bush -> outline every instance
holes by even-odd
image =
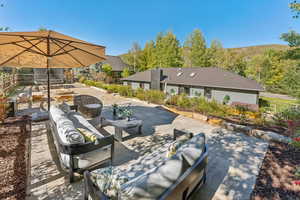
[[[281,111],[274,114],[273,119],[276,124],[281,125],[286,125],[286,121],[289,120],[299,120],[300,118],[300,107],[298,106],[299,107],[293,106],[291,106]]]
[[[177,101],[177,105],[182,108],[185,109],[191,109],[193,105],[191,100],[192,99],[186,96],[188,95],[184,94],[180,94],[182,95],[179,95],[179,97]]]
[[[133,97],[134,95],[134,90],[129,86],[118,86],[117,91],[118,89],[118,93],[122,96],[129,97]]]
[[[146,92],[148,92],[140,88],[138,88],[135,92],[135,97],[141,100],[145,101],[146,99]]]
[[[87,79],[83,76],[82,75],[79,79],[80,84],[81,83],[85,83],[83,82]]]
[[[161,91],[157,90],[148,90],[147,92],[146,90],[145,96],[147,101],[153,103],[159,104],[163,104],[166,97],[165,93]]]
[[[95,86],[95,83],[97,83],[91,80],[85,80],[83,83],[89,86]]]

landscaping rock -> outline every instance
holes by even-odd
[[[274,132],[268,131],[270,132],[266,132],[265,136],[264,134],[262,138],[265,139],[269,141],[282,142],[287,144],[291,142],[291,138],[290,138],[286,136],[281,135]]]
[[[208,119],[208,117],[204,115],[197,113],[193,113],[193,118],[198,120],[207,121]]]
[[[242,132],[248,135],[263,139],[267,141],[282,142],[287,144],[291,142],[291,138],[279,134],[274,132],[269,131],[265,131],[256,129],[252,129],[251,127],[246,126],[237,124],[229,123],[225,122],[223,127],[231,131]]]

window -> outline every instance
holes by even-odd
[[[209,99],[211,99],[212,93],[211,89],[209,88],[204,88],[204,96]]]
[[[139,83],[139,87],[143,89],[144,89],[144,83]]]

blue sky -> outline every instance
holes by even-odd
[[[1,9],[0,16],[0,25],[10,27],[11,31],[31,31],[43,27],[76,37],[91,42],[107,46],[106,50],[107,54],[116,55],[124,53],[130,48],[133,42],[137,42],[143,45],[147,41],[155,38],[158,32],[172,30],[175,34],[182,43],[186,38],[195,28],[199,28],[203,32],[208,43],[213,39],[217,39],[221,41],[224,47],[236,47],[265,44],[284,44],[279,38],[281,33],[286,32],[291,29],[299,31],[300,25],[300,19],[296,20],[292,18],[292,14],[288,7],[289,0],[217,0],[213,1],[203,0],[104,0],[9,0],[1,0],[6,5]]]

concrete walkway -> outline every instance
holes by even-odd
[[[95,89],[82,87],[72,89],[78,94],[86,94],[95,96],[102,100],[106,107],[114,103],[132,103],[136,117],[144,120],[143,135],[130,134],[126,137],[124,142],[116,144],[116,148],[114,165],[127,165],[140,156],[153,151],[159,146],[172,140],[172,132],[174,128],[184,129],[198,133],[203,132],[206,134],[209,147],[209,161],[207,175],[207,182],[205,186],[194,195],[193,199],[220,199],[224,200],[229,199],[236,199],[247,200],[252,192],[258,172],[268,146],[267,142],[239,133],[233,133],[208,124],[178,115],[165,110],[159,106],[107,94]],[[31,145],[31,182],[28,199],[82,199],[83,189],[83,182],[79,181],[70,185],[66,180],[63,172],[59,169],[55,163],[57,159],[51,139],[47,134],[45,122],[33,124],[33,129]],[[112,128],[108,127],[106,131],[112,131]],[[110,110],[106,110],[102,113],[104,114]]]

